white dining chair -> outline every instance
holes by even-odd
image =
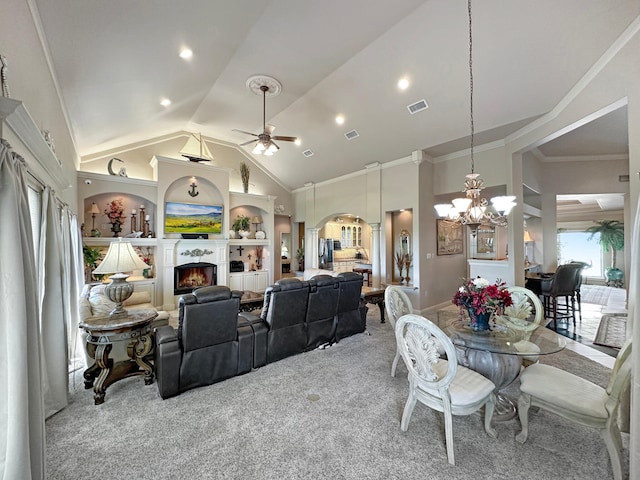
[[[523,364],[526,366],[537,362],[540,351],[539,347],[529,340],[532,332],[542,325],[545,318],[544,313],[544,308],[538,296],[532,291],[524,287],[516,286],[512,286],[507,288],[511,295],[512,299],[512,305],[504,309],[503,315],[497,316],[496,322],[513,331],[521,337],[518,341],[514,343],[514,346],[520,353],[530,353],[523,356]]]
[[[398,318],[395,331],[398,349],[409,372],[409,394],[404,409],[401,422],[401,430],[406,432],[417,400],[436,411],[443,412],[445,423],[445,440],[448,460],[449,464],[455,464],[453,441],[452,415],[469,415],[484,407],[484,429],[491,438],[497,438],[497,432],[491,425],[495,401],[494,391],[495,387],[494,383],[478,373],[457,364],[455,348],[447,335],[428,319],[413,313]],[[441,345],[450,361],[441,357],[439,351]]]
[[[606,389],[578,376],[549,365],[536,364],[526,368],[520,377],[520,384],[521,395],[518,401],[518,409],[522,430],[516,437],[517,442],[524,443],[528,437],[528,412],[531,407],[536,407],[556,414],[580,425],[596,428],[605,442],[609,455],[615,480],[622,480],[622,470],[621,453],[622,441],[617,422],[618,411],[622,394],[630,384],[632,366],[631,355],[632,346],[630,339],[625,342],[618,354]]]
[[[389,286],[385,288],[384,299],[384,303],[387,318],[393,330],[395,330],[397,320],[403,315],[412,313],[412,304],[405,292],[400,288],[396,286]],[[395,377],[398,362],[400,358],[400,354],[397,348],[392,365],[391,372],[391,376]]]

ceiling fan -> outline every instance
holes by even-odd
[[[253,154],[262,154],[270,156],[280,148],[273,140],[295,142],[298,137],[288,136],[272,136],[275,126],[266,123],[266,95],[275,96],[279,94],[281,90],[281,85],[275,78],[264,76],[253,76],[248,79],[246,83],[247,87],[254,93],[258,94],[262,93],[263,99],[263,132],[258,134],[236,129],[232,130],[242,133],[253,136],[258,138],[240,144],[240,146],[244,146],[257,143],[252,151]]]

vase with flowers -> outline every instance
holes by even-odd
[[[111,225],[111,230],[113,233],[113,237],[118,237],[118,233],[121,232],[121,225],[125,222],[126,216],[124,213],[124,206],[122,198],[117,198],[108,203],[104,211],[104,214],[107,215],[109,222]]]
[[[459,307],[462,316],[466,310],[468,313],[472,330],[477,331],[485,331],[490,330],[490,319],[493,314],[501,315],[506,307],[512,305],[512,300],[510,292],[506,288],[506,283],[498,281],[492,285],[485,278],[477,277],[477,278],[465,280],[453,297],[452,303]]]

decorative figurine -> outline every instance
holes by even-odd
[[[119,162],[124,163],[124,161],[120,159],[113,157],[108,163],[108,173],[115,176],[115,175],[123,177],[128,177],[125,166],[120,168],[118,173],[116,174],[112,167],[112,164],[114,160]]]
[[[7,74],[8,64],[5,56],[0,54],[0,65],[1,63],[0,72],[0,82],[1,86],[2,96],[8,98],[10,97],[8,85]]]

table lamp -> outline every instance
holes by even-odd
[[[262,222],[262,220],[261,216],[254,216],[252,220],[251,219],[251,223],[255,225],[256,231],[257,233],[258,229],[258,224],[259,226]]]
[[[99,208],[95,202],[93,202],[90,211],[92,215],[92,224],[91,235],[92,237],[96,237],[100,236],[100,232],[99,231],[95,229],[95,220],[96,214],[100,214],[100,210]]]
[[[112,301],[116,303],[116,307],[110,312],[109,316],[113,318],[123,317],[127,315],[127,311],[123,307],[122,303],[128,299],[133,292],[134,288],[133,284],[127,282],[128,274],[122,272],[130,272],[137,269],[144,269],[150,267],[140,259],[130,242],[122,242],[121,239],[117,242],[112,242],[104,259],[100,264],[93,272],[96,274],[115,274],[109,278],[113,281],[105,287],[105,294]]]

